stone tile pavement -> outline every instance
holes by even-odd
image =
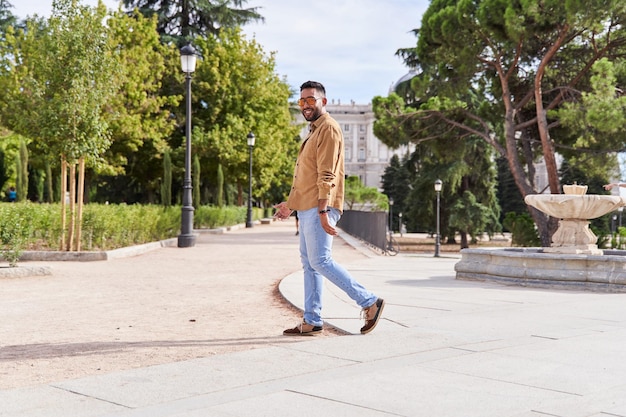
[[[546,416],[575,417],[626,416],[626,363],[623,359],[626,346],[626,294],[616,294],[528,288],[455,280],[454,266],[459,256],[434,257],[429,254],[401,254],[393,258],[371,254],[368,258],[345,266],[367,287],[388,301],[379,326],[370,335],[359,335],[359,309],[336,288],[326,287],[324,312],[327,322],[354,334],[323,338],[307,337],[296,343],[275,345],[264,348],[10,390],[0,391],[0,417],[60,416],[154,417],[365,416],[535,417]],[[296,271],[282,280],[279,291],[296,306],[302,305],[301,273]],[[182,249],[176,256],[186,256]]]

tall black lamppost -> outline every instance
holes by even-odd
[[[393,233],[393,208],[394,202],[393,198],[389,198],[390,213],[389,218],[389,225],[390,233],[394,234]]]
[[[183,184],[183,193],[181,219],[181,232],[178,238],[178,247],[191,247],[195,245],[195,236],[193,233],[193,219],[194,209],[192,203],[191,159],[191,74],[195,71],[196,61],[196,50],[190,45],[186,45],[180,49],[182,70],[185,74],[186,92],[186,139],[185,162],[185,172]]]
[[[252,216],[252,201],[251,197],[252,191],[252,174],[253,148],[255,144],[255,136],[253,132],[249,132],[247,136],[247,142],[249,149],[249,183],[248,202],[247,213],[246,228],[250,228],[253,227]]]
[[[436,218],[436,231],[435,252],[434,257],[440,257],[440,194],[442,187],[442,181],[439,179],[437,179],[434,184],[434,188],[436,192],[437,206],[436,211],[437,209]]]

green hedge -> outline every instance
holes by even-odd
[[[155,205],[131,205],[95,204],[91,203],[84,206],[82,224],[81,250],[107,250],[176,237],[180,230],[181,206],[166,207]],[[30,250],[58,250],[61,236],[61,204],[40,204],[24,202],[22,203],[0,203],[0,250],[7,261],[11,251]],[[225,227],[245,223],[247,207],[222,207],[202,206],[194,211],[194,229]],[[253,216],[256,220],[262,216],[264,210],[254,208]]]

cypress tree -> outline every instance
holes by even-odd
[[[163,168],[164,172],[163,177],[163,181],[161,187],[161,201],[163,206],[168,207],[171,205],[172,199],[172,172],[170,152],[166,151],[163,156]]]
[[[19,164],[17,172],[19,186],[16,187],[17,193],[17,201],[24,201],[27,199],[28,191],[28,179],[29,175],[28,170],[28,150],[24,141],[20,141],[19,156]]]
[[[201,205],[200,188],[200,179],[201,173],[200,175],[201,168],[199,159],[198,154],[194,155],[192,175],[193,195],[193,204],[196,209]]]
[[[217,173],[217,206],[221,208],[224,204],[224,178],[222,166],[221,164],[218,164]]]
[[[5,153],[1,148],[0,150],[0,189],[4,189],[4,186],[6,182],[7,182],[9,178],[7,174],[7,168],[5,162]]]
[[[20,158],[16,158],[15,160],[16,172],[16,181],[15,185],[16,197],[16,201],[21,201],[21,191],[19,191],[23,188],[22,183],[22,175],[21,162]]]
[[[55,202],[54,201],[53,180],[51,167],[49,162],[47,160],[45,163],[45,175],[46,187],[47,193],[46,191],[45,201],[49,203]]]

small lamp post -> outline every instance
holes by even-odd
[[[186,45],[180,49],[182,70],[185,74],[186,90],[186,139],[185,162],[185,171],[183,185],[183,196],[181,218],[181,232],[178,238],[178,247],[191,247],[195,245],[195,236],[193,233],[193,219],[194,209],[192,203],[191,161],[191,74],[195,71],[196,61],[196,50],[190,45]]]
[[[434,188],[436,192],[437,200],[436,227],[436,231],[435,252],[434,257],[440,257],[440,194],[442,187],[442,181],[439,179],[437,179],[434,184]]]
[[[249,149],[249,185],[248,200],[247,213],[246,228],[250,228],[253,227],[252,216],[252,202],[251,198],[252,190],[252,166],[253,156],[252,154],[255,143],[255,135],[250,131],[247,136],[247,142]]]
[[[393,198],[389,198],[390,213],[389,214],[389,230],[392,235],[393,233],[393,208],[394,202]]]
[[[399,212],[399,229],[400,237],[402,237],[403,233],[403,229],[402,216],[403,216],[402,212]]]

